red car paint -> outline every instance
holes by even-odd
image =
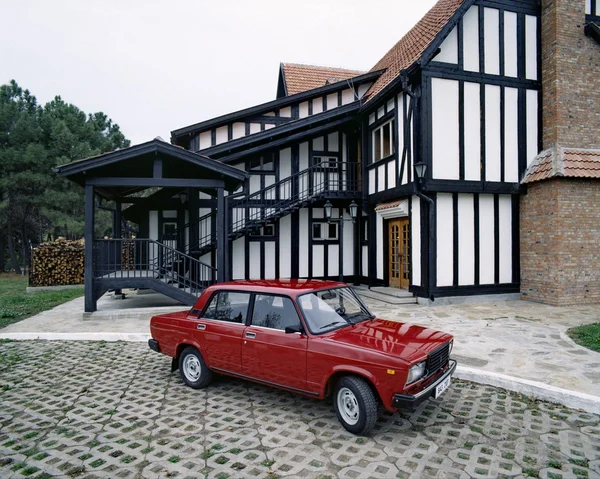
[[[446,333],[409,324],[375,318],[320,334],[311,334],[297,300],[303,294],[348,286],[344,283],[312,280],[261,280],[221,283],[207,288],[191,310],[156,316],[151,319],[151,334],[161,352],[174,358],[187,346],[193,346],[199,350],[209,368],[216,372],[252,380],[313,397],[323,398],[331,393],[332,379],[342,374],[351,374],[363,377],[373,385],[386,409],[393,411],[397,409],[392,404],[393,395],[415,395],[449,371],[450,365],[448,361],[422,379],[407,386],[406,381],[411,366],[427,359],[429,353],[451,342],[453,337]],[[304,332],[291,334],[283,331],[250,325],[205,319],[201,315],[214,293],[219,291],[274,294],[288,297],[292,300],[304,327]],[[248,332],[257,334],[252,340],[245,337]]]

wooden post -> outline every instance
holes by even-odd
[[[226,219],[226,209],[225,204],[224,189],[221,187],[217,189],[217,210],[216,214],[217,232],[217,257],[216,261],[217,273],[217,282],[220,283],[226,281],[226,255],[228,250],[227,237],[228,239]]]
[[[85,223],[84,236],[85,240],[84,285],[84,294],[85,312],[92,312],[96,311],[96,302],[94,286],[93,261],[94,263],[93,252],[94,226],[95,220],[94,189],[93,185],[86,184],[85,189]]]

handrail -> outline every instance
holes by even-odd
[[[229,233],[234,234],[244,229],[264,222],[276,217],[281,211],[289,210],[313,198],[324,197],[328,194],[342,192],[350,195],[359,192],[360,182],[358,174],[360,163],[352,162],[340,162],[331,160],[323,162],[296,173],[267,187],[245,197],[227,203],[230,212]]]
[[[93,244],[94,262],[94,277],[111,279],[136,278],[157,279],[183,288],[186,293],[197,294],[216,281],[217,269],[167,245],[151,239],[136,238],[134,239],[95,239]]]

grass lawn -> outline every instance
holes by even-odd
[[[83,295],[83,289],[74,289],[58,291],[42,291],[34,293],[26,293],[26,288],[28,285],[28,278],[11,273],[2,273],[0,276],[0,328],[4,327],[36,314],[42,311],[50,309],[58,305],[75,298]]]
[[[600,352],[600,323],[593,323],[595,324],[584,325],[569,329],[567,332],[570,338],[578,344],[594,351]]]

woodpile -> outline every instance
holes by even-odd
[[[133,241],[122,241],[122,270],[133,270],[135,262],[134,255],[134,249],[135,245]]]
[[[52,242],[44,243],[35,248],[32,253],[32,266],[30,276],[30,286],[45,286],[76,285],[84,283],[84,261],[85,249],[84,240],[68,240],[61,237]]]

